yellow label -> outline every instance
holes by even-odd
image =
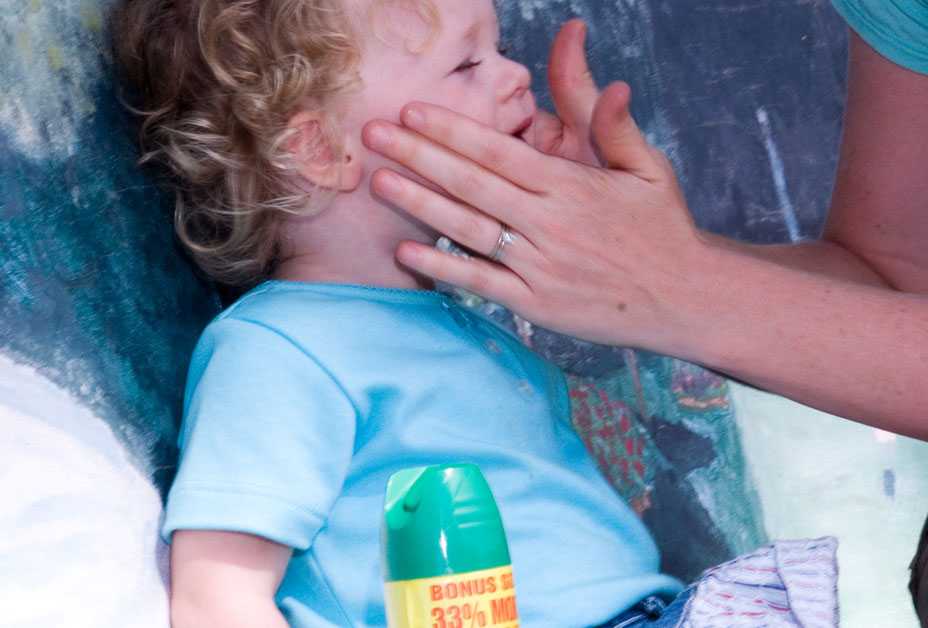
[[[385,592],[387,619],[389,628],[518,628],[519,624],[512,570],[511,566],[440,577],[385,583]]]

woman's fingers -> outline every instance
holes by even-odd
[[[497,248],[503,227],[499,220],[489,217],[484,213],[448,198],[416,182],[411,181],[387,169],[381,169],[374,174],[371,184],[375,193],[460,244],[486,257],[490,256]],[[526,238],[517,235],[515,241],[506,245],[501,261],[511,267],[518,264],[521,255],[532,245]]]
[[[502,266],[482,259],[459,257],[420,243],[410,242],[402,242],[396,252],[398,262],[423,275],[459,287],[515,310],[519,302],[528,300],[532,293],[531,289],[517,274]]]
[[[606,167],[626,171],[649,182],[655,182],[663,179],[665,172],[662,163],[656,159],[654,151],[642,134],[630,113],[631,90],[627,84],[620,82],[611,85],[604,91],[594,110],[592,133]]]
[[[520,213],[516,208],[526,193],[507,179],[471,160],[470,155],[456,154],[413,132],[384,121],[373,121],[364,128],[364,141],[371,148],[407,168],[440,187],[452,196],[508,224],[514,224]],[[473,123],[483,130],[513,141],[521,148],[532,153],[534,157],[543,157],[537,151],[514,139]],[[493,162],[499,165],[513,157],[502,149]],[[522,215],[520,222],[530,227],[531,220]],[[442,132],[440,137],[457,141]],[[454,150],[461,142],[447,145]],[[533,170],[523,167],[523,176]],[[517,228],[521,231],[523,224],[517,224]]]
[[[515,185],[531,191],[537,188],[538,183],[531,173],[537,170],[543,156],[520,139],[495,130],[468,117],[439,106],[422,103],[412,103],[404,108],[401,115],[404,126],[415,131],[433,142],[473,161]]]
[[[549,62],[548,76],[552,96],[558,116],[569,127],[580,130],[589,128],[599,92],[587,63],[585,50],[586,26],[582,20],[575,19],[566,23],[559,32],[553,43]]]
[[[564,123],[560,118],[543,110],[539,110],[536,115],[529,141],[534,148],[546,154],[567,157],[563,152],[567,149]]]

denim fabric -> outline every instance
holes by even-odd
[[[651,597],[647,598],[628,611],[595,628],[674,628],[679,623],[692,592],[692,587],[687,589],[669,604],[657,597]]]

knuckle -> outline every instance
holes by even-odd
[[[482,222],[472,213],[468,213],[458,218],[454,227],[455,237],[465,243],[474,243],[479,242],[484,231]]]
[[[465,168],[453,178],[448,191],[455,197],[461,199],[466,198],[469,192],[477,188],[482,185],[480,173],[475,167],[470,166]]]
[[[486,164],[491,170],[497,170],[506,165],[508,158],[504,143],[500,142],[496,142],[490,143],[488,142],[483,144],[481,151],[481,162]]]
[[[535,227],[540,234],[556,239],[561,228],[560,222],[557,218],[557,213],[565,210],[563,209],[551,209],[536,221]]]
[[[487,294],[490,287],[490,280],[486,269],[478,264],[473,264],[468,272],[467,281],[467,288],[475,293],[483,295]]]
[[[577,164],[571,170],[571,188],[574,192],[585,196],[589,194],[591,186],[598,184],[607,177],[608,171],[598,168],[588,167]]]
[[[587,183],[588,187],[588,193],[599,199],[606,199],[615,197],[616,193],[614,189],[617,183],[617,178],[622,174],[607,170],[598,170],[589,174],[591,175]]]
[[[598,169],[579,167],[570,169],[564,179],[565,185],[561,186],[559,194],[563,200],[573,205],[584,206],[600,196],[607,173]]]
[[[536,264],[535,270],[538,276],[541,278],[542,284],[557,276],[558,270],[555,264],[547,257],[542,257]]]

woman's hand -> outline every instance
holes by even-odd
[[[397,251],[399,261],[416,271],[459,286],[500,303],[538,324],[596,342],[642,346],[671,353],[687,329],[680,303],[697,305],[702,292],[691,283],[689,271],[705,265],[709,249],[698,236],[667,157],[646,142],[629,113],[629,86],[618,82],[605,91],[593,108],[591,130],[607,168],[597,168],[543,154],[522,142],[441,107],[415,103],[402,111],[405,128],[380,121],[370,123],[363,134],[367,145],[443,188],[452,199],[388,170],[377,171],[371,182],[374,192],[469,248],[487,257],[497,248],[503,224],[508,225],[516,240],[504,247],[498,264],[480,258],[462,259],[416,243],[404,242]]]

